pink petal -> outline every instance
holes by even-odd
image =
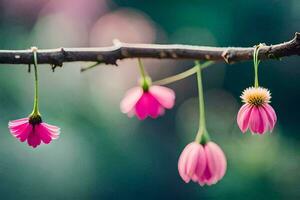
[[[149,89],[149,91],[156,99],[162,106],[168,109],[172,108],[174,106],[175,98],[175,94],[173,90],[166,87],[153,85]]]
[[[260,108],[256,106],[254,106],[252,110],[249,123],[249,127],[252,133],[256,133],[261,134],[265,133],[267,126],[266,116],[264,114],[266,113],[262,112],[261,112]]]
[[[191,147],[191,150],[187,156],[188,156],[186,163],[186,167],[185,171],[187,175],[191,178],[195,174],[196,166],[197,168],[199,154],[201,150],[200,151],[201,147],[203,150],[203,147],[199,144],[195,142],[194,141]]]
[[[22,119],[11,121],[10,120],[8,124],[8,128],[9,128],[11,132],[14,132],[18,130],[19,129],[21,128],[19,127],[25,124],[28,124],[29,122],[28,118],[24,118]]]
[[[12,120],[14,121],[9,121],[9,127],[12,126],[16,126],[20,124],[28,123],[29,122],[29,118],[20,118],[22,119]]]
[[[211,182],[212,174],[210,170],[207,165],[206,163],[206,166],[202,175],[202,177],[201,175],[198,179],[198,183],[202,186],[204,186],[206,184],[211,185]],[[206,162],[207,164],[207,159]]]
[[[200,144],[201,148],[199,148],[199,152],[197,164],[197,167],[196,167],[194,176],[192,178],[194,182],[198,182],[198,181],[203,174],[207,164],[206,162],[206,158],[204,149],[202,145],[201,146]]]
[[[206,144],[212,151],[217,161],[217,167],[216,172],[217,180],[220,180],[225,174],[227,166],[227,163],[225,155],[222,150],[217,144],[213,142],[210,142]]]
[[[210,143],[208,143],[204,146],[205,154],[206,156],[207,166],[204,172],[202,177],[201,177],[199,181],[201,184],[205,183],[208,185],[214,184],[217,180],[217,173],[216,173],[218,169],[218,161],[216,157],[212,148],[208,144]]]
[[[27,124],[19,135],[16,136],[16,138],[20,139],[21,142],[27,141],[26,140],[31,132],[32,132],[32,126],[29,124]]]
[[[149,94],[151,97],[149,99],[148,113],[150,117],[155,118],[157,118],[161,113],[161,106],[157,100],[149,93]]]
[[[43,143],[48,144],[50,143],[52,139],[51,136],[51,132],[41,124],[39,124],[35,126],[35,130],[37,134]]]
[[[268,129],[269,123],[266,112],[265,111],[263,108],[264,107],[259,106],[261,107],[258,107],[260,113],[261,119],[260,127],[259,129],[259,133],[261,134],[265,133]]]
[[[35,127],[32,132],[28,135],[27,141],[28,145],[34,147],[32,148],[36,148],[39,144],[40,146],[41,141],[40,137],[37,133],[35,129]]]
[[[159,112],[160,117],[161,116],[165,114],[165,109],[161,106],[160,105]]]
[[[143,91],[141,87],[134,87],[126,92],[125,96],[121,102],[120,105],[121,110],[123,113],[127,113],[133,109],[135,105],[141,97],[143,95]]]
[[[154,118],[158,117],[160,109],[160,106],[158,102],[150,93],[146,92],[144,92],[144,93],[135,106],[135,112],[138,119],[142,120],[146,118],[148,116],[152,116],[150,117]]]
[[[273,108],[269,104],[265,104],[264,106],[263,104],[263,109],[264,109],[268,119],[269,123],[269,126],[271,133],[276,123],[277,119],[276,113],[275,112]]]
[[[182,152],[179,158],[178,163],[178,170],[180,175],[183,180],[187,183],[190,181],[190,178],[186,172],[186,165],[188,157],[189,154],[192,149],[193,145],[192,144],[194,143],[191,143],[187,145]]]
[[[41,123],[42,126],[49,131],[51,139],[57,139],[59,137],[60,133],[60,128],[56,126],[45,123]]]
[[[26,123],[20,124],[13,126],[11,126],[9,127],[10,131],[13,135],[17,135],[21,133],[25,127],[26,127],[30,124],[28,122]]]
[[[15,137],[19,139],[20,139],[21,142],[24,142],[27,138],[29,133],[31,132],[32,128],[31,124],[29,124],[28,119],[29,118],[22,118],[24,119],[20,119],[12,121],[9,122],[9,129],[11,134]]]
[[[244,104],[240,109],[238,113],[237,120],[238,125],[242,132],[245,133],[248,128],[249,124],[249,122],[251,111],[253,107],[252,106],[248,104]]]

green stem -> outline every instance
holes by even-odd
[[[190,76],[196,73],[198,69],[198,67],[196,66],[193,67],[183,72],[160,80],[153,82],[153,84],[158,85],[164,85],[168,84],[181,80]],[[207,67],[213,64],[215,62],[211,61],[207,61],[209,62],[206,62],[202,65],[201,66],[202,69]]]
[[[260,62],[258,59],[258,56],[260,45],[256,45],[258,46],[255,46],[253,54],[253,58],[254,68],[255,74],[254,85],[256,88],[259,87],[258,76],[258,66]]]
[[[192,68],[181,73],[177,74],[173,76],[168,77],[157,81],[153,82],[153,84],[158,85],[164,85],[168,84],[181,80],[190,76],[196,73],[197,72],[197,68],[196,67],[192,67]]]
[[[152,83],[151,78],[148,76],[147,75],[142,62],[141,59],[138,59],[139,69],[140,69],[140,73],[142,77],[140,81],[141,81],[140,83],[144,91],[148,91],[149,88]]]
[[[84,72],[97,66],[101,64],[100,62],[97,62],[88,66],[84,67],[81,68],[81,72]]]
[[[41,114],[39,112],[38,101],[38,79],[37,62],[37,49],[34,49],[33,51],[34,61],[34,65],[35,81],[35,87],[34,104],[32,114],[32,115],[36,116]]]
[[[209,138],[206,127],[205,113],[204,106],[203,86],[202,81],[202,75],[201,70],[202,72],[202,67],[198,61],[196,61],[197,73],[197,82],[198,88],[199,106],[199,114],[200,112],[199,121],[199,127],[198,132],[195,139],[196,142],[200,143],[204,137],[205,143],[208,139],[209,141]]]
[[[139,67],[141,75],[144,80],[146,79],[146,73],[142,62],[140,58],[138,58]]]

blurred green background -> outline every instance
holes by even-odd
[[[126,90],[135,85],[139,76],[136,60],[118,61],[120,67],[101,66],[81,74],[80,67],[89,63],[69,63],[52,73],[49,66],[40,66],[40,107],[44,120],[48,123],[60,126],[62,130],[60,138],[49,145],[41,145],[35,150],[12,137],[7,128],[7,121],[27,116],[31,112],[33,100],[33,74],[27,73],[27,67],[14,65],[1,65],[0,70],[0,199],[254,199],[300,199],[300,152],[299,115],[300,57],[291,57],[276,61],[262,62],[259,69],[261,85],[270,89],[272,93],[272,105],[278,114],[278,122],[273,133],[262,136],[251,136],[249,132],[243,136],[236,124],[236,114],[241,104],[239,97],[242,90],[253,83],[253,67],[251,62],[238,63],[233,65],[217,64],[204,70],[204,80],[208,127],[212,139],[222,147],[228,159],[228,169],[224,178],[216,185],[209,187],[202,187],[193,183],[185,184],[177,173],[177,160],[184,146],[194,139],[197,129],[198,111],[196,80],[192,77],[170,85],[176,92],[177,97],[175,108],[166,112],[164,116],[155,120],[149,119],[142,121],[122,115],[118,105]],[[259,43],[274,44],[292,39],[296,31],[300,31],[300,0],[254,0],[250,1],[230,0],[226,1],[192,0],[154,1],[126,0],[0,0],[0,49],[26,49],[34,45],[43,48],[95,46],[109,46],[116,37],[125,42],[164,43],[175,43],[218,46],[252,46]],[[193,61],[152,60],[144,60],[147,70],[154,80],[183,71],[192,65]]]

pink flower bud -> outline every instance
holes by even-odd
[[[193,143],[188,144],[183,151],[180,156],[178,163],[178,170],[180,175],[183,180],[187,183],[191,180],[198,183],[202,186],[206,184],[211,185],[217,183],[225,175],[227,164],[226,158],[223,152],[219,146],[213,142],[209,142],[203,145],[196,142],[191,142]]]

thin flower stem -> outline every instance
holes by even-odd
[[[81,68],[81,72],[84,72],[97,66],[101,64],[100,62],[97,62],[88,66],[84,67]]]
[[[256,88],[259,87],[258,76],[258,66],[260,62],[258,59],[259,47],[260,49],[261,44],[256,46],[255,46],[253,54],[253,58],[254,68],[255,74],[254,85]]]
[[[153,82],[153,84],[158,85],[164,85],[168,84],[181,80],[190,76],[196,73],[197,72],[197,68],[195,67],[193,67],[181,73],[177,74],[173,76],[168,77],[157,81]]]
[[[34,103],[32,115],[40,115],[38,105],[38,79],[37,62],[37,49],[36,47],[32,47],[32,49],[34,60],[34,65],[35,81],[35,90]]]
[[[202,72],[202,67],[199,61],[196,61],[197,73],[197,82],[198,88],[199,106],[199,127],[198,132],[195,139],[196,142],[200,143],[202,139],[202,136],[206,136],[205,139],[208,140],[209,140],[209,138],[206,127],[205,112],[204,103],[203,88],[202,79],[202,75],[201,70]]]
[[[143,63],[142,62],[140,58],[138,58],[138,62],[141,75],[145,81],[146,78],[146,74]]]
[[[164,85],[172,83],[186,78],[196,73],[198,69],[198,67],[196,66],[193,67],[183,72],[160,80],[153,82],[153,84],[158,85]],[[206,62],[202,65],[201,66],[202,69],[208,67],[214,63],[213,61],[210,61]]]

